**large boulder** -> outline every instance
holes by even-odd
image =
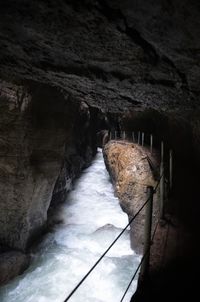
[[[152,170],[148,160],[149,152],[138,145],[126,142],[111,141],[104,146],[104,155],[105,163],[115,187],[116,193],[120,201],[121,207],[128,215],[130,219],[134,216],[147,199],[147,187],[156,185],[156,180],[155,173],[157,169],[157,163],[154,159],[154,163],[155,171]],[[138,252],[142,252],[145,214],[145,207],[131,225],[131,240],[133,249]],[[154,198],[154,215],[157,211],[157,207],[156,198]]]

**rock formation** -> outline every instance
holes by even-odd
[[[0,284],[4,284],[10,280],[11,279],[22,273],[28,266],[30,261],[30,257],[18,251],[12,251],[8,252],[2,253],[0,255]]]
[[[20,81],[31,80],[46,83],[61,88],[81,101],[85,101],[91,105],[113,112],[137,109],[153,108],[157,110],[190,109],[198,106],[199,90],[199,77],[200,69],[198,55],[199,43],[199,2],[193,0],[173,1],[163,0],[149,1],[145,0],[137,1],[128,0],[124,1],[102,0],[95,1],[89,0],[60,1],[44,0],[39,2],[19,0],[20,1],[6,0],[1,2],[0,32],[1,44],[0,57],[1,65],[0,76],[4,78]]]
[[[122,209],[127,213],[130,220],[142,206],[148,198],[147,195],[147,187],[151,186],[155,188],[156,182],[155,174],[158,172],[158,165],[154,157],[154,172],[152,169],[146,156],[150,156],[149,152],[138,145],[126,142],[111,141],[104,146],[104,157],[106,165],[114,184],[116,190],[116,194],[119,198]],[[144,239],[144,232],[145,210],[144,208],[139,215],[131,225],[132,246],[135,251],[142,252],[142,247]],[[154,195],[154,204],[153,217],[158,210],[157,196]]]
[[[1,125],[0,138],[0,189],[1,193],[0,200],[0,245],[4,251],[19,250],[25,252],[30,245],[45,229],[49,206],[63,201],[71,187],[73,181],[79,174],[84,167],[88,166],[96,150],[95,126],[92,120],[96,119],[95,112],[91,112],[86,103],[77,103],[65,97],[58,89],[44,85],[29,85],[23,86],[1,81],[0,108],[0,121]],[[9,254],[12,259],[4,258],[8,260],[8,272],[4,275],[6,264],[1,272],[1,280],[5,281],[16,272],[21,272],[22,268],[26,267],[20,257]],[[9,275],[10,262],[14,265],[15,260],[17,268]]]
[[[145,116],[151,109],[151,127],[161,138],[165,137],[177,152],[181,167],[182,153],[185,162],[194,157],[195,164],[199,156],[200,128],[199,91],[200,67],[199,62],[200,34],[199,1],[193,0],[149,0],[127,0],[123,1],[105,0],[60,0],[56,1],[50,0],[33,1],[19,0],[2,0],[0,12],[0,229],[0,245],[7,249],[13,248],[25,251],[34,238],[38,236],[44,228],[50,204],[54,205],[65,198],[66,192],[70,189],[72,181],[84,166],[88,165],[95,151],[97,131],[108,128],[108,123],[112,129],[122,126],[131,131],[135,128],[143,131]],[[160,118],[153,119],[155,111],[165,120],[164,127],[160,127]],[[138,125],[134,124],[136,115],[139,119]],[[182,147],[187,140],[186,152]]]

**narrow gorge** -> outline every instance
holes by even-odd
[[[119,221],[130,220],[145,198],[147,185],[154,187],[159,179],[160,149],[161,140],[165,143],[164,163],[167,167],[169,150],[173,150],[173,188],[171,193],[166,195],[165,218],[159,225],[158,236],[152,245],[149,282],[142,284],[130,301],[182,301],[183,297],[191,298],[196,291],[198,264],[193,265],[192,260],[199,257],[199,195],[198,191],[200,158],[200,15],[200,3],[196,0],[171,1],[167,0],[127,0],[123,1],[113,0],[43,0],[39,1],[25,0],[2,0],[0,7],[0,282],[2,288],[12,286],[33,268],[35,251],[41,246],[45,249],[45,240],[62,225],[70,211],[74,189],[81,190],[80,180],[93,168],[95,155],[99,158],[98,147],[103,147],[105,166],[94,173],[94,184],[88,186],[83,193],[89,195],[101,177],[108,170],[113,186],[106,180],[118,208],[118,198],[121,206],[108,219],[105,203],[99,211],[106,222],[98,227],[103,227],[102,237],[117,235],[111,227],[124,228],[120,223],[111,223],[120,215]],[[121,283],[128,284],[135,268],[129,269],[128,259],[125,266],[120,263],[116,272],[109,284],[113,297],[101,297],[102,288],[95,283],[97,296],[84,296],[77,301],[118,301]],[[123,246],[122,258],[133,253],[142,254],[144,217],[143,213],[128,231],[130,238]],[[29,301],[55,301],[55,296],[60,302],[66,297],[57,293],[60,289],[56,287],[51,298],[38,296]],[[145,147],[133,143],[133,133],[145,133]],[[35,290],[31,286],[41,281],[36,275],[26,281],[26,289]],[[169,257],[162,251],[164,231],[167,235]],[[88,222],[89,217],[95,217],[95,210],[87,204],[87,216],[83,219]],[[26,301],[21,291],[21,298],[16,298],[14,289],[12,301],[6,298],[5,302],[16,301]],[[153,134],[153,157],[149,151],[149,136]],[[146,156],[150,156],[157,169],[154,174]],[[65,230],[64,240],[74,232],[72,226]],[[53,281],[62,283],[60,275],[52,272]],[[55,214],[64,206],[65,218]],[[119,137],[124,130],[128,139],[123,141]],[[160,196],[156,194],[154,202],[158,204]],[[100,184],[99,194],[106,194]],[[79,203],[76,212],[83,211]],[[108,239],[98,248],[98,254]],[[168,174],[164,185],[168,187]],[[83,251],[90,245],[86,242]],[[66,268],[70,266],[67,259]],[[115,278],[119,275],[121,282]]]
[[[54,215],[60,222],[52,231],[43,238],[42,242],[32,253],[32,262],[29,268],[24,274],[0,289],[0,300],[4,302],[48,301],[56,302],[63,301],[82,277],[90,268],[128,222],[128,217],[121,209],[118,200],[114,195],[112,184],[110,183],[108,174],[105,169],[101,150],[99,150],[91,166],[85,170],[83,174],[76,183],[74,188],[67,198],[65,203],[60,206]],[[71,301],[110,301],[114,302],[121,297],[126,286],[125,280],[131,278],[132,273],[132,269],[138,265],[140,258],[130,247],[130,235],[128,229],[118,243],[110,251],[96,270],[89,276],[87,280],[71,299]],[[128,293],[125,301],[130,301],[133,292],[136,290],[136,279]]]

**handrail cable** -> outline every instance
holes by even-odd
[[[132,223],[142,210],[148,202],[150,200],[150,196],[138,211],[132,218],[129,222],[121,232],[115,239],[111,244],[101,256],[97,261],[86,274],[75,287],[67,297],[64,301],[65,302],[67,302],[75,292],[85,280],[90,274],[98,264],[104,257],[107,253],[112,247],[116,242],[122,235],[125,231]],[[156,192],[160,182],[164,173],[164,170],[163,173],[160,177],[156,186],[154,189],[154,193]],[[146,254],[146,252],[141,261],[142,262],[144,257]],[[135,275],[138,273],[136,272],[134,275]],[[138,267],[137,272],[139,269]],[[142,264],[141,262],[140,266]],[[133,281],[134,277],[132,280]],[[131,283],[129,286],[130,287]]]
[[[121,302],[125,299],[124,298],[126,295],[134,279],[137,274],[137,273],[141,266],[145,258],[148,254],[150,250],[151,244],[148,249],[147,249],[140,262],[135,272],[128,285],[120,301]],[[153,240],[157,229],[158,223],[159,225],[159,220],[158,220],[155,227],[153,234],[151,238],[151,243]]]
[[[152,169],[152,170],[156,170],[156,168],[153,162],[147,154],[147,160],[149,164]]]
[[[162,175],[160,175],[159,179],[155,187],[154,188],[154,193],[156,193],[159,186],[161,180],[164,175],[165,170],[163,167],[163,171]]]

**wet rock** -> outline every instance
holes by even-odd
[[[97,229],[94,233],[94,234],[98,233],[102,234],[104,232],[110,232],[110,233],[114,231],[117,231],[119,235],[119,233],[123,230],[120,228],[115,227],[113,224],[107,224]]]
[[[0,200],[0,244],[6,246],[24,251],[31,243],[36,238],[43,232],[47,219],[47,212],[52,201],[55,204],[64,200],[68,191],[70,190],[74,178],[78,176],[82,169],[89,164],[96,150],[95,133],[96,133],[95,126],[91,125],[91,118],[89,108],[85,105],[74,102],[72,103],[70,97],[65,96],[58,89],[45,85],[33,83],[27,86],[16,85],[3,81],[1,82],[0,109],[0,119],[1,123],[0,140],[0,189],[1,193]]]
[[[199,158],[200,127],[199,122],[199,53],[199,2],[186,0],[140,1],[87,0],[83,1],[42,1],[7,0],[1,1],[0,20],[0,63],[0,191],[0,244],[25,250],[28,244],[41,233],[47,219],[47,214],[50,204],[54,205],[64,200],[72,185],[73,180],[90,161],[95,151],[96,140],[95,135],[100,115],[104,112],[109,113],[109,118],[115,120],[115,113],[143,111],[149,108],[159,112],[163,112],[170,118],[174,111],[179,118],[174,120],[183,126],[182,116],[192,124],[192,138],[196,153]],[[127,201],[133,192],[137,196],[139,185],[138,178],[131,180],[134,185],[126,185],[124,190],[118,188],[124,200],[124,206],[129,213],[133,208]],[[169,122],[170,129],[167,133],[174,139],[174,143],[179,149],[179,154],[183,153],[182,144],[186,145],[180,134],[186,130],[176,131],[180,128]],[[100,129],[107,129],[105,120],[102,119]],[[160,124],[156,121],[155,131],[163,132],[160,128]],[[141,187],[148,184],[148,177],[144,177]],[[134,163],[131,174],[139,170]],[[129,181],[130,171],[125,171],[126,177]],[[123,179],[119,178],[119,184],[123,184]],[[117,177],[114,169],[113,180]],[[190,140],[185,149],[190,148]],[[145,195],[141,188],[140,196]],[[186,112],[191,112],[188,119]]]
[[[154,174],[147,158],[148,152],[143,149],[142,147],[131,143],[111,141],[104,146],[104,157],[106,166],[114,183],[117,197],[119,198],[122,209],[127,213],[130,220],[147,200],[147,186],[155,186],[156,182]],[[142,252],[144,228],[145,210],[144,208],[131,225],[132,248],[138,252]],[[154,215],[157,211],[156,198],[154,198]]]
[[[27,255],[17,251],[12,251],[8,252],[0,253],[0,284],[4,284],[18,275],[23,273],[26,268],[28,267],[30,260],[30,256]]]

